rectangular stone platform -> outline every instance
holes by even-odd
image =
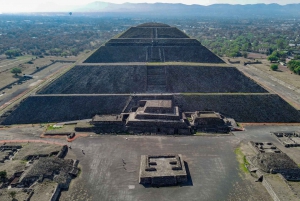
[[[176,185],[179,183],[183,183],[187,182],[187,175],[183,159],[181,154],[176,154],[172,155],[141,155],[141,161],[139,177],[139,184],[158,186],[165,186]]]
[[[276,131],[278,132],[273,132],[274,135],[283,146],[288,147],[299,147],[300,145],[300,131]]]

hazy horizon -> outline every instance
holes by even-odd
[[[59,0],[50,0],[43,2],[36,0],[9,0],[11,1],[4,0],[0,0],[0,13],[5,13],[28,12],[48,12],[67,11],[67,10],[71,11],[75,9],[90,3],[97,1],[98,0],[88,0],[84,1],[80,0],[67,0],[63,1]],[[105,0],[101,2],[116,3],[116,4],[129,3],[180,3],[189,5],[194,4],[201,5],[224,4],[255,4],[262,3],[269,4],[276,3],[282,5],[297,3],[300,3],[299,0],[285,0],[287,1],[279,0],[220,0],[201,0],[203,1],[195,0],[185,0],[187,1],[179,0],[163,0],[159,1],[155,0],[113,0],[105,1]]]

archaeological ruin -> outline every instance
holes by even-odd
[[[235,68],[227,64],[196,40],[189,37],[182,31],[177,28],[158,23],[146,23],[129,29],[120,35],[110,40],[94,52],[83,62],[76,65],[67,72],[23,101],[19,106],[4,114],[1,119],[3,125],[70,121],[85,119],[92,119],[91,124],[101,132],[121,132],[142,133],[189,134],[196,130],[227,132],[230,125],[228,119],[233,119],[238,122],[283,123],[300,122],[300,112],[276,94],[270,92]],[[111,130],[112,125],[115,127]]]
[[[126,113],[122,113],[119,115],[95,115],[89,123],[95,127],[81,128],[77,128],[77,130],[86,131],[92,130],[98,133],[147,133],[170,134],[181,134],[186,135],[203,131],[209,132],[228,133],[232,127],[232,123],[225,117],[213,111],[199,111],[187,113],[181,111],[180,107],[173,105],[173,100],[140,100],[137,106],[131,108],[130,112]]]
[[[67,158],[67,160],[65,157],[68,151],[68,147],[66,145],[62,146],[47,144],[36,144],[38,143],[31,144],[28,142],[23,144],[5,143],[0,145],[0,157],[1,163],[0,170],[6,174],[5,178],[0,181],[1,196],[5,191],[5,189],[11,189],[20,192],[26,192],[27,194],[25,200],[35,200],[39,195],[41,187],[47,195],[43,195],[49,200],[57,200],[62,190],[66,190],[70,187],[71,180],[75,178],[79,173],[79,160]]]
[[[272,133],[281,144],[286,147],[299,147],[300,145],[300,131],[279,131],[275,132],[272,132]]]
[[[256,156],[255,156],[250,159],[251,163],[252,164],[260,170],[266,173],[276,174],[281,174],[284,178],[285,179],[289,181],[300,181],[300,169],[296,163],[286,154],[284,153],[276,147],[273,143],[269,142],[254,142],[252,141],[248,143],[250,144],[250,145],[256,153]]]
[[[187,178],[187,174],[184,162],[181,154],[170,154],[166,155],[142,155],[141,157],[139,177],[139,183],[144,185],[159,186],[168,186],[186,183],[188,179]]]

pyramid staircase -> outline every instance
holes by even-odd
[[[166,92],[166,71],[166,67],[164,66],[147,66],[147,92],[152,93],[161,93]]]

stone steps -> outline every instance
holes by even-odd
[[[150,85],[166,85],[166,79],[164,75],[150,75],[152,76],[147,76],[147,84]]]
[[[162,92],[166,92],[166,71],[165,66],[147,66],[147,91],[150,92],[156,92],[160,93]]]
[[[150,46],[147,48],[146,55],[146,61],[149,62],[164,62],[165,60],[164,52],[163,48],[155,46]]]
[[[149,92],[156,93],[161,93],[166,92],[166,85],[148,85],[147,91]]]
[[[163,66],[148,66],[147,69],[147,75],[156,75],[165,74],[165,67]]]

